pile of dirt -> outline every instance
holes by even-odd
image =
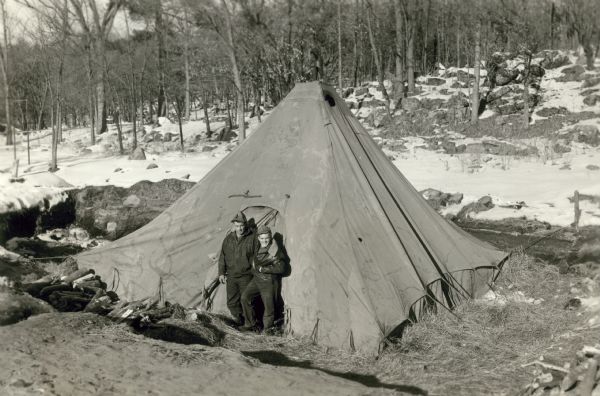
[[[134,333],[125,325],[113,323],[110,319],[89,313],[42,314],[14,325],[0,328],[0,337],[3,341],[3,357],[0,361],[0,387],[10,394],[27,394],[40,393],[58,395],[102,395],[230,394],[293,395],[319,394],[338,395],[387,395],[402,394],[391,389],[370,388],[357,382],[303,367],[278,367],[261,363],[256,359],[224,348],[195,345],[183,345],[150,339]]]

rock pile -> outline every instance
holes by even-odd
[[[529,93],[528,99],[529,109],[533,109],[539,102],[540,98],[539,92],[541,80],[545,73],[544,69],[541,65],[545,58],[533,58],[530,64],[523,55],[515,55],[508,53],[495,52],[487,62],[487,75],[484,85],[489,87],[489,90],[484,97],[485,104],[499,114],[504,115],[517,113],[525,108],[525,103],[523,98],[524,88],[523,86],[526,79],[528,83]]]

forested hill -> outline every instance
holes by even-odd
[[[107,119],[133,121],[134,138],[140,124],[162,115],[187,120],[191,108],[208,107],[219,102],[241,128],[241,139],[245,133],[241,117],[265,101],[275,105],[297,82],[318,79],[340,87],[359,86],[365,81],[390,79],[397,89],[382,92],[384,101],[393,103],[415,92],[415,79],[440,67],[472,67],[476,79],[478,67],[489,68],[496,52],[517,54],[527,60],[542,49],[582,49],[590,69],[599,43],[600,2],[593,0],[506,0],[502,2],[478,0],[305,0],[109,0],[18,0],[2,0],[4,29],[2,57],[5,105],[0,111],[0,117],[20,130],[44,129],[55,125],[55,148],[61,140],[63,127],[88,126],[93,144],[97,135],[106,130]],[[12,133],[7,133],[6,142],[11,145]],[[480,100],[470,100],[470,106],[476,107]]]

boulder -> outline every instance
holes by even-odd
[[[459,204],[462,202],[463,198],[463,194],[461,193],[454,193],[456,194],[451,194],[447,201],[447,203],[448,205]]]
[[[361,96],[365,95],[369,93],[368,88],[369,87],[359,87],[354,90],[354,97]]]
[[[467,88],[467,83],[459,81],[454,81],[456,82],[452,83],[450,87],[453,88],[457,89],[462,88]]]
[[[373,100],[363,100],[361,103],[361,108],[370,108],[381,107],[386,105],[387,104],[383,101],[375,99],[371,99]]]
[[[141,202],[140,198],[138,197],[134,194],[130,195],[123,201],[123,206],[126,207],[134,208],[139,206]]]
[[[170,133],[171,132],[166,132],[163,137],[163,141],[166,142],[171,142],[173,139],[174,134]]]
[[[556,79],[557,81],[564,82],[577,81],[581,81],[582,75],[585,71],[584,67],[580,65],[573,65],[562,70],[562,76]]]
[[[33,297],[25,293],[18,293],[15,291],[4,286],[0,286],[0,326],[10,325],[26,319],[31,316],[38,315],[44,313],[56,312],[48,303],[39,299]]]
[[[372,127],[377,128],[381,127],[387,124],[389,120],[387,116],[387,112],[385,109],[381,108],[377,108],[371,113],[367,119],[367,121]]]
[[[555,107],[543,108],[536,112],[537,115],[541,117],[552,117],[558,115],[563,115],[568,114],[568,110],[565,107],[561,106],[559,107]]]
[[[589,165],[587,165],[586,168],[587,170],[596,171],[600,170],[600,166],[591,164]]]
[[[520,73],[518,69],[499,68],[495,74],[495,86],[503,86],[511,83],[516,80]]]
[[[595,104],[600,103],[600,95],[596,94],[592,94],[587,96],[583,99],[583,103],[586,105],[591,106],[597,105]]]
[[[158,165],[154,163],[152,163],[148,165],[146,169],[154,169],[158,168]]]
[[[486,99],[486,103],[490,104],[503,97],[513,92],[513,90],[511,86],[501,86],[495,88],[488,93]]]
[[[594,147],[598,147],[600,144],[600,132],[597,126],[593,125],[576,125],[571,131],[577,135],[577,140],[578,142],[587,144]]]
[[[218,147],[216,146],[212,146],[206,145],[208,146],[203,146],[201,151],[204,152],[208,152],[212,151]]]
[[[433,99],[426,98],[422,98],[420,102],[421,103],[421,107],[427,110],[433,111],[441,108],[445,105],[447,101],[443,99],[439,98],[431,98]]]
[[[349,109],[358,109],[360,105],[357,101],[353,100],[345,100],[345,102]]]
[[[144,150],[140,147],[137,147],[130,155],[128,158],[131,160],[145,160],[146,158]]]
[[[162,212],[192,187],[196,183],[175,179],[166,179],[156,183],[144,181],[135,184],[129,188],[110,186],[89,186],[78,191],[74,191],[75,201],[76,221],[77,225],[86,230],[92,237],[108,235],[108,229],[114,227],[111,223],[115,223],[116,227],[110,238],[117,238],[126,235],[148,223]],[[131,195],[135,195],[140,201],[138,205],[134,207],[124,205],[124,201]]]
[[[428,77],[424,83],[426,85],[437,86],[442,85],[446,83],[446,80],[442,78],[434,77]]]
[[[594,75],[587,78],[585,78],[582,84],[582,88],[588,88],[600,84],[600,76]]]
[[[448,107],[451,108],[456,107],[460,108],[465,107],[469,107],[469,99],[466,94],[462,93],[463,92],[458,92],[458,93],[454,95],[449,99],[448,103]]]
[[[580,92],[580,95],[585,97],[593,94],[600,93],[600,89],[596,88],[594,89],[586,89]]]
[[[532,64],[531,64],[529,69],[530,75],[530,77],[536,78],[540,78],[544,76],[545,72],[544,68],[538,65]]]
[[[230,128],[226,126],[220,128],[215,131],[215,135],[217,136],[217,140],[220,141],[224,141],[228,142],[232,140],[235,137],[237,137],[237,134]]]
[[[355,92],[354,88],[350,87],[343,90],[343,98],[348,98],[351,94]]]
[[[546,69],[553,69],[567,65],[571,63],[567,55],[557,50],[545,50],[538,53],[533,57],[538,58],[543,58],[540,62],[540,66]]]
[[[563,145],[559,144],[561,143],[556,143],[553,147],[553,151],[558,154],[560,154],[567,153],[571,151],[571,148],[567,146]]]
[[[429,188],[420,192],[429,204],[436,210],[438,210],[443,207],[454,204],[458,204],[462,201],[463,197],[463,193],[457,193],[453,194],[441,192],[441,191]]]
[[[484,196],[477,201],[469,204],[463,207],[459,212],[456,217],[458,222],[466,220],[468,216],[472,213],[477,213],[488,210],[493,209],[494,205],[491,197],[487,196]]]
[[[442,143],[442,147],[447,154],[455,154],[457,153],[456,144],[455,142],[449,141],[445,141]]]
[[[421,107],[421,103],[419,99],[415,97],[407,97],[402,100],[401,105],[402,109],[405,111],[409,112],[413,112],[417,110]]]

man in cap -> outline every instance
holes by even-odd
[[[221,252],[219,258],[219,282],[226,284],[227,300],[227,305],[234,319],[239,326],[244,323],[243,311],[240,299],[243,292],[252,279],[251,262],[254,255],[256,241],[254,233],[247,226],[247,222],[246,217],[243,212],[238,212],[232,220],[232,229],[228,232],[223,241]]]
[[[273,240],[271,231],[269,227],[263,225],[259,227],[257,232],[259,245],[256,249],[252,262],[253,279],[248,285],[242,294],[242,305],[246,322],[242,328],[245,330],[252,330],[257,329],[257,324],[255,312],[252,305],[253,298],[260,296],[264,306],[263,325],[265,333],[272,333],[275,331],[274,324],[275,304],[278,297],[278,288],[281,276],[285,269],[284,260],[284,255],[282,251]]]

